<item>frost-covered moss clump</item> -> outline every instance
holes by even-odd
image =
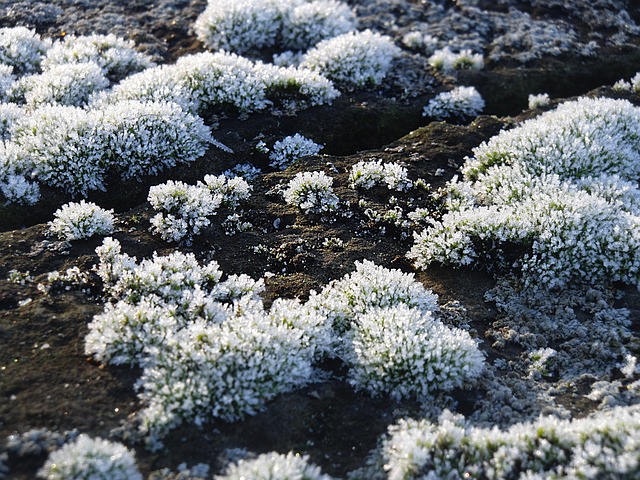
[[[408,173],[406,167],[398,163],[392,162],[382,164],[382,160],[373,160],[371,161],[362,161],[358,162],[352,166],[349,176],[350,185],[354,188],[368,190],[376,186],[386,186],[389,190],[406,191],[412,189],[413,183],[408,177]]]
[[[23,27],[6,27],[0,29],[0,63],[6,65],[13,66],[15,74],[21,74],[34,73],[39,70],[43,57],[51,45],[51,40],[44,40],[33,30]]]
[[[354,30],[356,24],[355,15],[346,3],[334,0],[237,0],[222,2],[212,0],[196,21],[194,28],[199,39],[208,47],[215,50],[224,50],[241,53],[272,48],[283,50],[306,50],[322,40]]]
[[[69,241],[88,238],[95,235],[104,235],[112,233],[114,226],[113,210],[106,210],[91,202],[86,202],[82,200],[78,203],[71,202],[64,205],[54,212],[54,220],[48,223],[49,232],[62,240]]]
[[[69,65],[84,63],[93,63],[98,65],[107,77],[115,81],[155,65],[148,56],[136,50],[133,41],[119,38],[112,34],[106,35],[93,34],[85,36],[66,35],[62,40],[53,43],[42,60],[42,69],[48,71],[60,65]]]
[[[191,113],[202,113],[211,108],[233,107],[244,114],[273,107],[302,108],[330,103],[340,94],[327,78],[311,70],[292,67],[286,68],[254,61],[234,54],[222,51],[214,53],[206,52],[182,57],[173,65],[161,65],[130,76],[114,87],[113,91],[98,100],[109,103],[125,99],[133,99],[143,101],[155,101],[159,100],[176,102]]]
[[[479,70],[483,68],[484,62],[482,54],[477,54],[468,49],[464,49],[458,52],[453,52],[447,47],[436,51],[429,57],[429,64],[434,68],[449,74],[461,70]]]
[[[159,212],[151,219],[152,231],[160,235],[164,240],[173,241],[179,241],[183,239],[190,241],[194,235],[198,235],[202,228],[210,224],[210,216],[215,214],[221,203],[221,197],[212,195],[208,188],[201,184],[197,185],[189,185],[180,181],[169,180],[168,182],[150,188],[148,199],[154,209]]]
[[[25,116],[26,112],[21,106],[13,103],[0,103],[0,140],[5,141],[10,140],[13,134],[13,128],[16,123]]]
[[[354,318],[351,329],[345,336],[348,340],[343,358],[350,367],[348,381],[357,388],[365,390],[375,396],[384,394],[396,399],[427,399],[436,391],[447,391],[461,387],[480,375],[484,368],[484,355],[479,351],[476,341],[464,330],[447,327],[434,317],[432,312],[408,307],[405,303],[398,306],[383,308],[375,307]]]
[[[539,94],[530,94],[528,97],[528,108],[531,109],[542,107],[549,105],[550,101],[550,96],[546,93]]]
[[[282,393],[306,384],[314,379],[313,361],[330,348],[331,330],[324,317],[313,311],[308,311],[295,300],[277,301],[271,311],[265,310],[258,295],[264,288],[262,281],[255,281],[245,275],[229,276],[224,282],[216,261],[201,266],[192,254],[175,253],[138,262],[121,251],[118,241],[107,238],[97,252],[101,260],[97,270],[105,285],[106,292],[117,300],[91,321],[85,343],[86,352],[102,362],[119,364],[126,363],[142,366],[143,372],[138,384],[144,407],[140,415],[142,429],[156,439],[184,421],[199,423],[215,418],[234,421],[260,411],[267,401]]]
[[[286,188],[283,192],[283,197],[286,203],[298,208],[307,214],[325,214],[334,212],[338,209],[339,199],[332,189],[333,178],[320,171],[302,172],[297,174],[288,184]]]
[[[0,64],[0,102],[6,102],[8,99],[8,94],[10,90],[16,81],[16,77],[13,73],[13,67],[8,65]]]
[[[153,442],[184,421],[200,424],[214,418],[235,421],[260,411],[266,402],[280,394],[314,381],[316,363],[328,357],[340,356],[350,370],[349,378],[356,388],[365,389],[374,395],[388,394],[396,398],[428,399],[435,390],[449,390],[472,380],[483,369],[483,359],[475,343],[466,332],[446,327],[433,316],[438,309],[436,296],[414,280],[413,276],[365,262],[356,265],[357,271],[331,283],[305,303],[290,299],[276,299],[267,311],[259,297],[265,285],[244,275],[231,275],[225,281],[216,261],[201,265],[192,254],[174,253],[141,261],[122,253],[118,242],[108,237],[97,250],[100,262],[96,270],[104,282],[106,294],[112,298],[104,312],[94,317],[85,340],[85,352],[103,363],[139,365],[143,374],[137,383],[144,408],[140,414],[141,427]]]
[[[48,480],[143,480],[136,464],[134,454],[123,445],[98,438],[92,438],[82,433],[74,441],[51,453],[44,465],[38,473],[38,477]]]
[[[243,459],[228,467],[223,475],[217,476],[215,480],[239,480],[243,479],[262,480],[281,480],[285,479],[316,480],[331,480],[332,477],[322,473],[319,467],[310,463],[308,456],[291,453],[281,454],[274,452],[264,454],[252,459]]]
[[[35,109],[44,105],[86,106],[90,98],[95,93],[105,89],[111,84],[105,76],[101,67],[93,62],[68,64],[52,66],[44,73],[26,76],[16,82],[13,86],[10,93],[11,98],[14,102],[25,103],[29,109]]]
[[[31,205],[37,202],[40,198],[40,189],[38,184],[32,180],[32,170],[30,162],[26,159],[24,154],[17,146],[10,142],[0,142],[0,190],[6,202]],[[12,131],[12,127],[8,127],[8,134],[11,135]]]
[[[210,217],[215,215],[221,206],[234,209],[243,201],[248,200],[252,188],[245,180],[240,177],[229,178],[224,175],[217,176],[207,175],[204,179],[204,183],[199,182],[195,185],[189,185],[183,182],[171,180],[163,184],[151,187],[149,192],[148,199],[154,209],[159,212],[151,219],[152,231],[160,235],[164,240],[175,241],[191,241],[194,236],[199,234],[203,228],[210,224]]]
[[[417,234],[410,255],[422,269],[433,262],[457,265],[465,265],[487,260],[507,267],[516,260],[527,281],[550,288],[563,286],[573,281],[586,281],[592,284],[620,281],[634,285],[640,284],[640,223],[638,219],[640,195],[636,182],[640,171],[640,109],[623,100],[582,98],[565,104],[515,128],[501,133],[474,149],[474,157],[468,159],[462,169],[466,182],[451,182],[449,188],[458,200],[440,220],[435,220],[422,232]]]
[[[201,119],[185,112],[176,104],[169,103],[128,101],[89,110],[66,106],[46,106],[38,109],[18,121],[14,127],[13,142],[19,151],[22,162],[29,167],[24,169],[33,171],[36,179],[43,184],[59,188],[74,196],[84,195],[93,190],[105,190],[105,176],[111,172],[124,179],[138,178],[143,175],[156,174],[164,169],[180,163],[193,161],[204,154],[209,143],[220,144],[214,140]]]
[[[348,380],[356,389],[365,390],[375,396],[383,394],[396,399],[428,400],[435,391],[447,391],[469,382],[480,374],[484,367],[484,359],[475,341],[465,331],[445,326],[436,316],[439,309],[436,295],[426,289],[409,274],[379,266],[367,260],[356,263],[356,271],[330,283],[320,293],[312,292],[308,304],[327,317],[341,337],[336,351],[349,367]]]
[[[338,84],[348,88],[374,86],[380,84],[390,71],[394,59],[400,55],[400,49],[393,43],[392,39],[369,30],[359,32],[350,32],[330,39],[324,40],[308,51],[302,58],[300,66],[319,72]]]
[[[272,150],[269,154],[270,166],[282,170],[286,169],[290,165],[299,158],[310,155],[316,155],[322,150],[323,146],[316,143],[298,133],[296,133],[274,143]]]
[[[640,412],[636,407],[616,409],[573,421],[544,418],[532,423],[517,424],[506,430],[480,428],[466,424],[463,417],[445,412],[436,424],[425,420],[402,420],[390,428],[388,437],[384,440],[381,451],[388,480],[407,480],[423,478],[493,478],[499,480],[515,479],[623,478],[636,478],[640,473]]]
[[[485,104],[484,100],[478,91],[473,87],[456,87],[450,91],[441,93],[429,101],[423,110],[423,116],[430,117],[439,120],[444,120],[452,118],[457,118],[463,120],[467,120],[475,117],[483,111]]]
[[[433,312],[438,310],[438,296],[416,281],[414,275],[406,273],[396,269],[388,269],[367,260],[355,263],[355,271],[331,282],[319,293],[313,292],[309,301],[311,305],[321,310],[332,322],[339,331],[344,331],[349,328],[351,320],[358,316],[366,313],[374,308],[384,308],[405,305],[426,312]]]

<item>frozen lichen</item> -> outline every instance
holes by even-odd
[[[64,205],[54,212],[54,220],[48,223],[49,232],[57,237],[61,240],[69,241],[83,239],[91,237],[95,235],[106,235],[112,233],[114,228],[114,221],[113,210],[108,211],[91,202],[86,202],[82,200],[78,203],[71,202]]]
[[[475,117],[484,110],[485,104],[484,100],[478,91],[473,87],[464,87],[456,87],[450,91],[440,93],[430,100],[423,110],[423,116],[430,117],[439,120],[444,120],[454,118],[465,120]]]

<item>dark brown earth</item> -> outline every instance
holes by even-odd
[[[343,96],[332,106],[313,108],[293,116],[252,115],[248,120],[222,119],[214,136],[235,150],[234,156],[214,149],[192,165],[176,168],[139,183],[109,185],[108,192],[89,197],[103,207],[116,209],[118,223],[115,235],[126,253],[141,258],[178,249],[218,262],[225,273],[245,273],[257,279],[269,271],[277,274],[266,281],[265,301],[280,297],[306,297],[312,291],[353,270],[354,261],[365,259],[416,274],[416,278],[440,296],[441,303],[456,299],[466,307],[468,322],[480,340],[491,327],[496,310],[484,301],[482,296],[494,283],[487,272],[434,267],[426,272],[416,272],[405,256],[412,243],[398,228],[369,221],[357,203],[362,198],[380,212],[388,207],[390,193],[381,189],[362,194],[348,187],[349,166],[365,158],[405,163],[413,179],[422,178],[432,186],[421,195],[422,199],[451,178],[473,148],[514,122],[540,112],[523,112],[529,92],[547,92],[554,98],[568,98],[634,75],[640,63],[640,49],[626,48],[589,61],[573,58],[547,59],[530,66],[501,66],[460,74],[458,84],[477,86],[487,102],[486,114],[465,125],[427,122],[421,115],[422,107],[443,85],[435,82],[416,97],[403,98],[400,92],[358,92]],[[105,438],[141,408],[132,385],[140,372],[127,368],[103,367],[84,355],[84,337],[93,315],[102,311],[104,299],[97,275],[81,287],[53,284],[48,294],[38,290],[38,283],[47,284],[47,273],[76,266],[89,273],[97,260],[95,249],[103,240],[99,238],[63,243],[47,236],[46,225],[56,208],[71,199],[48,189],[38,207],[0,206],[0,439],[38,427],[61,432],[74,429]],[[283,396],[270,403],[264,412],[236,424],[217,422],[202,427],[184,426],[171,432],[162,451],[153,453],[136,444],[136,457],[143,473],[183,464],[209,463],[216,473],[222,464],[221,456],[226,449],[243,448],[256,453],[293,450],[306,453],[326,473],[340,477],[364,464],[367,455],[393,420],[419,411],[419,406],[409,402],[399,403],[354,392],[344,380],[340,364],[327,364],[332,379]],[[248,160],[267,172],[252,182],[254,191],[244,213],[254,229],[228,237],[216,222],[189,246],[169,244],[148,233],[151,208],[145,201],[149,186],[171,179],[194,182]],[[352,205],[353,216],[328,223],[299,214],[270,191],[302,170],[324,170],[333,176],[335,194]],[[284,172],[270,172],[267,158],[251,150],[260,137],[267,143],[298,132],[326,145],[322,155],[302,159]],[[162,24],[149,31],[165,46],[166,61],[203,49],[182,23],[172,29]],[[31,479],[47,457],[9,455],[10,478]],[[564,399],[578,417],[594,407],[578,390]],[[485,392],[482,388],[454,393],[464,414]],[[515,357],[520,353],[516,346],[497,351],[487,341],[481,344],[489,359]],[[22,285],[7,280],[12,269],[32,276]],[[323,247],[325,238],[340,238],[344,243],[342,247]],[[612,90],[604,88],[595,93],[613,96]],[[640,104],[638,96],[618,94]],[[407,195],[395,194],[401,204]]]

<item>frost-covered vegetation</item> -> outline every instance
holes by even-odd
[[[390,71],[394,58],[400,55],[400,51],[390,38],[368,30],[360,32],[350,32],[330,39],[324,40],[311,49],[302,57],[301,66],[323,74],[338,84],[347,87],[362,87],[380,84]]]
[[[225,434],[219,422],[238,422],[263,410],[280,395],[330,378],[333,383],[295,393],[323,406],[345,381],[351,397],[386,397],[384,414],[395,418],[369,467],[350,474],[351,479],[472,478],[635,478],[639,476],[638,407],[640,384],[633,312],[613,305],[626,299],[608,286],[616,282],[640,286],[639,192],[640,110],[627,101],[585,98],[567,103],[501,133],[475,148],[456,179],[433,191],[426,176],[443,177],[459,158],[442,159],[437,129],[468,131],[482,135],[494,119],[482,118],[469,128],[433,125],[433,152],[417,148],[423,139],[390,146],[380,156],[361,154],[357,161],[325,157],[310,171],[260,173],[251,156],[277,170],[287,170],[299,157],[318,154],[323,146],[299,134],[291,135],[290,118],[269,119],[254,137],[237,134],[240,156],[213,138],[209,129],[257,113],[291,117],[304,108],[332,103],[343,92],[373,88],[355,108],[367,110],[375,97],[391,92],[398,105],[413,98],[408,83],[421,83],[429,97],[447,87],[424,107],[423,114],[433,120],[468,121],[482,112],[485,103],[475,88],[454,86],[465,70],[492,69],[503,59],[522,62],[569,53],[592,57],[601,46],[622,46],[640,30],[625,10],[615,11],[608,0],[536,2],[536,9],[553,9],[554,19],[523,12],[502,0],[486,10],[475,0],[451,2],[404,2],[316,0],[210,0],[194,30],[209,52],[182,56],[174,63],[157,65],[132,42],[110,35],[75,36],[62,32],[51,41],[24,27],[0,30],[0,190],[3,201],[31,206],[52,188],[66,196],[83,197],[125,180],[140,180],[201,158],[211,144],[224,151],[221,169],[215,154],[196,166],[214,173],[193,184],[168,175],[149,190],[148,205],[120,217],[117,237],[136,242],[150,231],[178,247],[160,243],[163,253],[139,260],[121,251],[120,243],[108,237],[98,249],[95,270],[104,288],[105,309],[89,321],[84,352],[104,366],[134,367],[139,404],[129,403],[134,414],[109,435],[132,444],[143,435],[151,448],[184,423],[202,429],[201,443],[222,444],[208,434]],[[52,452],[38,475],[43,478],[142,479],[132,453],[122,444],[75,434],[33,433],[11,436],[0,456],[0,479],[9,474],[7,464]],[[215,259],[228,246],[211,232],[253,229],[239,210],[251,196],[253,178],[260,200],[279,194],[291,208],[279,204],[261,216],[252,235],[276,243],[302,232],[299,239],[273,247],[305,256],[291,273],[267,259],[253,270],[265,278],[223,273]],[[156,472],[149,480],[253,479],[328,479],[301,449],[300,454],[271,452],[234,461],[213,478],[206,464]],[[28,255],[83,247],[68,242],[113,232],[114,214],[84,200],[61,206],[46,230],[63,242],[38,242]],[[448,290],[450,270],[428,270],[433,263],[488,268],[498,279],[486,296],[488,316],[469,320],[457,301],[443,306],[425,284]],[[12,289],[46,295],[57,290],[98,286],[94,273],[65,266],[48,273],[8,272]],[[419,229],[409,256],[423,272],[419,277],[366,260],[376,257],[410,271],[401,255],[412,226]],[[334,273],[325,264],[359,257],[352,272],[323,285]],[[333,221],[331,235],[306,217],[288,226],[293,209]],[[294,432],[313,458],[340,469],[339,460],[319,455],[313,440]],[[640,91],[640,73],[615,84],[627,99]],[[17,316],[34,301],[31,297],[1,300]],[[529,95],[529,109],[548,106],[548,94]],[[470,418],[446,412],[433,421],[444,405],[454,409],[458,400]],[[33,2],[43,17],[61,8],[56,4]],[[33,345],[33,357],[59,345]],[[410,12],[405,23],[392,21],[399,10]],[[267,183],[284,178],[290,183],[266,190]],[[569,11],[580,27],[558,20]],[[396,421],[408,411],[425,419]],[[274,138],[247,154],[243,147]],[[420,76],[402,69],[420,64]],[[246,255],[270,249],[261,243]],[[282,291],[305,298],[277,298]],[[570,415],[597,412],[575,421]],[[608,31],[584,33],[596,25]],[[270,132],[271,119],[283,130]],[[542,413],[565,417],[535,419]],[[223,132],[232,143],[236,132]],[[21,390],[9,400],[18,404]]]
[[[326,77],[307,69],[292,67],[286,68],[251,60],[234,54],[222,51],[214,53],[205,52],[181,57],[174,65],[161,65],[130,76],[115,86],[113,90],[103,97],[100,101],[110,103],[125,99],[173,101],[177,103],[190,112],[201,113],[211,108],[233,107],[243,114],[273,108],[282,107],[283,103],[290,108],[300,109],[310,106],[330,103],[340,94]]]
[[[516,260],[527,281],[547,288],[562,287],[574,281],[587,281],[593,284],[619,281],[638,286],[639,257],[638,200],[640,194],[636,182],[640,165],[640,110],[628,102],[620,100],[582,98],[562,105],[556,109],[501,133],[474,149],[474,157],[468,159],[462,169],[466,180],[449,184],[449,210],[417,236],[410,255],[422,269],[434,262],[456,265],[465,265],[488,260],[506,266]],[[518,245],[522,254],[509,260],[510,245]]]
[[[350,172],[349,178],[350,184],[353,188],[358,188],[368,190],[376,186],[384,185],[391,190],[406,191],[412,188],[413,184],[409,178],[407,168],[397,163],[384,163],[380,160],[374,160],[370,161],[361,161],[354,164]]]
[[[159,212],[151,219],[152,231],[160,235],[164,240],[175,241],[185,240],[188,242],[204,228],[210,224],[210,217],[215,215],[220,207],[224,206],[233,209],[249,198],[252,187],[241,177],[230,178],[223,175],[206,175],[203,182],[199,182],[195,185],[189,185],[183,182],[171,180],[163,184],[151,187],[149,192],[148,199],[153,209]]]
[[[22,171],[32,171],[37,181],[49,186],[60,188],[73,196],[86,195],[90,190],[106,190],[105,180],[108,173],[113,173],[124,179],[138,178],[142,175],[155,174],[179,163],[191,162],[202,155],[210,143],[219,144],[213,138],[201,119],[185,112],[176,103],[123,101],[118,103],[88,110],[67,106],[43,106],[26,115],[16,122],[13,129],[12,145],[16,152],[15,164],[7,165]]]
[[[406,480],[424,478],[492,478],[498,480],[514,479],[635,478],[640,472],[638,457],[640,453],[640,414],[637,408],[617,409],[573,421],[543,418],[535,422],[518,424],[506,430],[481,428],[466,423],[462,416],[445,412],[435,424],[426,420],[403,420],[389,428],[389,433],[380,450],[388,480]]]
[[[6,27],[0,29],[0,63],[13,67],[16,74],[34,73],[39,69],[43,56],[51,46],[51,40],[42,39],[34,30],[23,27],[16,27],[10,28]]]
[[[484,62],[482,54],[474,53],[470,50],[464,49],[458,52],[453,52],[447,47],[435,51],[429,58],[429,62],[432,67],[445,73],[451,74],[456,71],[470,69],[480,70],[484,67]]]
[[[297,133],[286,137],[281,140],[275,142],[269,154],[270,166],[282,170],[286,169],[289,166],[296,160],[302,157],[310,155],[316,155],[322,150],[323,146],[316,143],[314,141]]]
[[[339,199],[333,191],[333,178],[321,171],[314,171],[312,172],[302,172],[297,174],[288,184],[286,188],[283,192],[283,197],[286,203],[296,207],[307,214],[324,214],[336,211],[339,203]]]
[[[45,464],[38,473],[39,477],[48,480],[143,480],[136,464],[134,454],[123,445],[98,438],[92,438],[82,433],[74,441],[51,453]]]
[[[485,106],[484,100],[478,91],[473,87],[456,87],[450,91],[441,93],[429,101],[423,110],[423,116],[431,117],[437,120],[454,119],[467,120],[476,116],[481,113]]]
[[[54,43],[41,61],[43,70],[48,71],[59,65],[72,65],[78,63],[93,63],[98,65],[103,71],[106,76],[113,80],[118,80],[132,74],[154,66],[154,64],[148,56],[136,50],[134,42],[117,37],[112,34],[104,35],[93,34],[85,36],[66,35],[63,40]]]
[[[116,300],[90,322],[85,351],[101,362],[139,365],[143,370],[137,385],[141,388],[140,398],[145,406],[140,415],[141,426],[153,442],[184,421],[200,424],[214,418],[235,421],[260,411],[266,402],[280,394],[314,381],[316,363],[326,357],[338,356],[349,366],[352,384],[374,395],[387,394],[399,398],[410,397],[425,402],[434,391],[460,387],[483,371],[483,356],[467,332],[447,327],[433,316],[438,309],[437,297],[416,282],[411,275],[377,266],[370,262],[356,263],[356,272],[330,284],[304,304],[296,300],[276,299],[269,309],[265,309],[259,295],[264,288],[262,280],[255,281],[245,275],[232,275],[225,280],[215,261],[201,266],[192,255],[179,252],[139,262],[120,251],[120,243],[108,237],[97,251],[101,261],[97,271],[104,282],[106,293]],[[399,354],[396,363],[381,368],[391,351]],[[393,335],[384,333],[393,325]]]
[[[331,480],[332,477],[321,472],[320,468],[310,463],[308,457],[290,452],[285,455],[271,452],[259,456],[253,459],[243,459],[229,466],[223,475],[216,477],[216,480],[240,480],[249,478],[255,480],[279,480],[286,479],[317,480]]]
[[[87,238],[96,235],[106,235],[112,233],[114,228],[114,221],[113,210],[108,211],[91,202],[86,202],[82,199],[79,203],[71,202],[64,205],[54,213],[54,220],[49,223],[49,232],[58,237],[59,239],[69,241]]]
[[[282,50],[305,50],[315,45],[322,40],[354,30],[356,23],[355,15],[347,4],[336,0],[237,0],[226,2],[211,0],[205,10],[198,18],[194,27],[199,39],[208,47],[215,50],[224,50],[240,53],[270,48]]]

